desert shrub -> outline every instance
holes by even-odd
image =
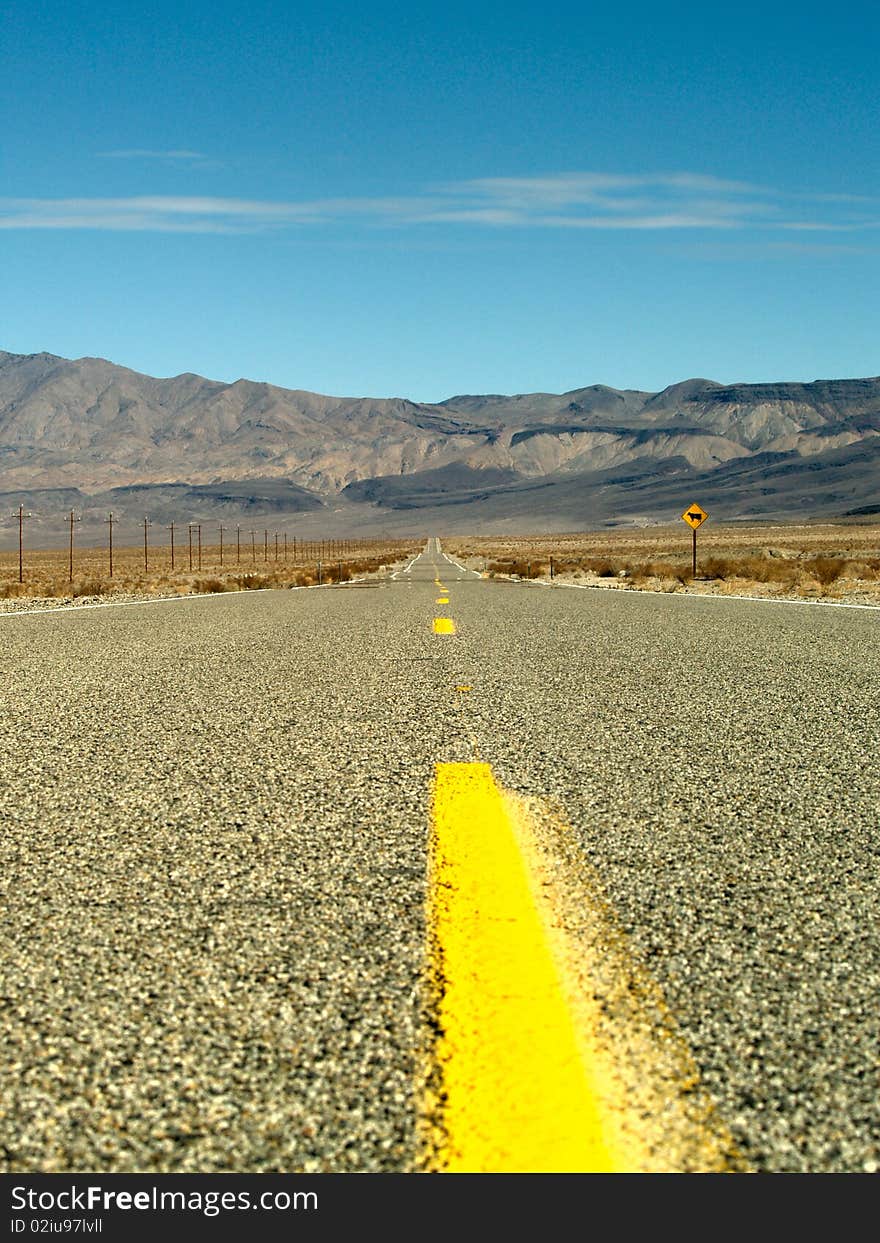
[[[743,577],[750,578],[763,583],[791,584],[798,576],[799,568],[797,563],[784,559],[770,559],[761,557],[748,559],[743,562]]]
[[[70,592],[74,598],[79,598],[92,596],[96,597],[109,593],[112,589],[109,582],[94,579],[92,580],[83,580],[74,584]]]
[[[501,568],[500,572],[526,579],[533,579],[546,575],[549,571],[549,565],[547,561],[541,561],[536,558],[531,560],[523,558],[501,563],[497,563]],[[560,565],[554,559],[554,572],[560,572]]]
[[[327,584],[332,584],[351,581],[352,575],[348,567],[343,564],[333,562],[322,565],[322,583]]]
[[[725,579],[731,572],[729,563],[723,558],[714,556],[710,556],[698,563],[698,567],[704,577],[714,579]]]
[[[618,571],[618,567],[607,558],[602,557],[581,559],[579,563],[580,568],[601,577],[615,577]]]
[[[28,585],[16,582],[0,582],[0,598],[17,598],[27,596],[29,593]]]
[[[690,581],[691,576],[689,568],[663,561],[647,561],[626,566],[634,582],[639,583],[651,578],[660,579],[672,579],[683,584]]]
[[[271,585],[271,581],[268,576],[254,573],[246,573],[246,574],[235,576],[228,580],[231,583],[239,590],[252,590],[264,588]],[[223,590],[230,589],[226,586]]]
[[[870,580],[880,577],[880,560],[868,559],[851,562],[849,566],[854,577],[864,580]]]
[[[842,574],[847,564],[843,559],[822,556],[818,556],[803,562],[803,569],[822,585],[827,586],[836,581]]]
[[[790,584],[797,575],[797,565],[783,559],[773,559],[760,556],[722,557],[710,556],[700,563],[700,567],[706,577],[725,579],[739,579],[762,583],[774,583]]]
[[[50,578],[40,582],[31,582],[24,585],[25,589],[23,593],[30,597],[61,598],[72,598],[72,587],[66,577],[64,579]]]

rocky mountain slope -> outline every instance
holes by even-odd
[[[595,385],[561,394],[460,395],[433,405],[406,400],[332,397],[241,379],[229,385],[190,374],[155,379],[99,359],[66,360],[49,354],[17,355],[0,351],[0,513],[7,528],[13,506],[25,503],[40,523],[73,506],[94,517],[107,507],[124,516],[148,509],[158,520],[265,515],[336,529],[364,526],[475,529],[487,522],[545,529],[621,520],[667,521],[694,496],[717,516],[823,516],[870,510],[880,499],[880,378],[728,386],[693,378],[654,394]]]

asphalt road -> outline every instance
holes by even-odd
[[[751,1169],[774,1171],[869,1171],[880,1167],[880,868],[880,615],[867,611],[493,583],[451,565],[432,543],[425,555],[382,586],[238,594],[149,605],[0,618],[0,779],[3,972],[0,987],[0,1152],[5,1170],[406,1171],[418,1165],[417,1117],[423,1088],[426,840],[435,763],[484,759],[504,787],[560,807],[633,952],[658,984],[721,1116]],[[454,620],[455,634],[432,632],[439,612]],[[438,608],[437,577],[449,588],[449,609]]]

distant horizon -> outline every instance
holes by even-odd
[[[306,388],[300,384],[283,383],[265,376],[240,375],[230,379],[189,368],[169,374],[148,371],[102,354],[86,354],[75,358],[46,349],[10,350],[0,343],[0,352],[21,357],[36,357],[43,355],[77,363],[91,361],[101,362],[156,380],[175,380],[187,375],[194,375],[211,382],[232,385],[238,382],[263,383],[289,391],[307,392],[322,397],[359,400],[406,400],[416,404],[435,405],[466,397],[506,397],[539,395],[562,396],[596,387],[622,392],[658,394],[677,385],[699,381],[726,387],[781,384],[812,384],[877,379],[880,375],[828,375],[814,376],[809,379],[788,375],[771,378],[720,380],[715,377],[695,374],[681,376],[657,387],[611,384],[601,380],[592,380],[567,388],[536,388],[527,390],[499,389],[481,391],[460,389],[441,398],[418,397],[406,392],[370,392],[364,391],[334,392],[324,388]]]

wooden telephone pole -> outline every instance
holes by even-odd
[[[74,524],[82,519],[76,517],[72,509],[69,516],[69,524],[70,528],[69,539],[69,582],[73,583],[73,563],[74,541]]]
[[[103,521],[108,525],[109,547],[109,576],[112,580],[113,574],[113,523],[114,521],[112,511],[109,511],[108,518]]]
[[[19,562],[19,583],[23,583],[23,519],[32,517],[32,513],[23,511],[23,505],[20,504],[18,512],[18,540]]]

